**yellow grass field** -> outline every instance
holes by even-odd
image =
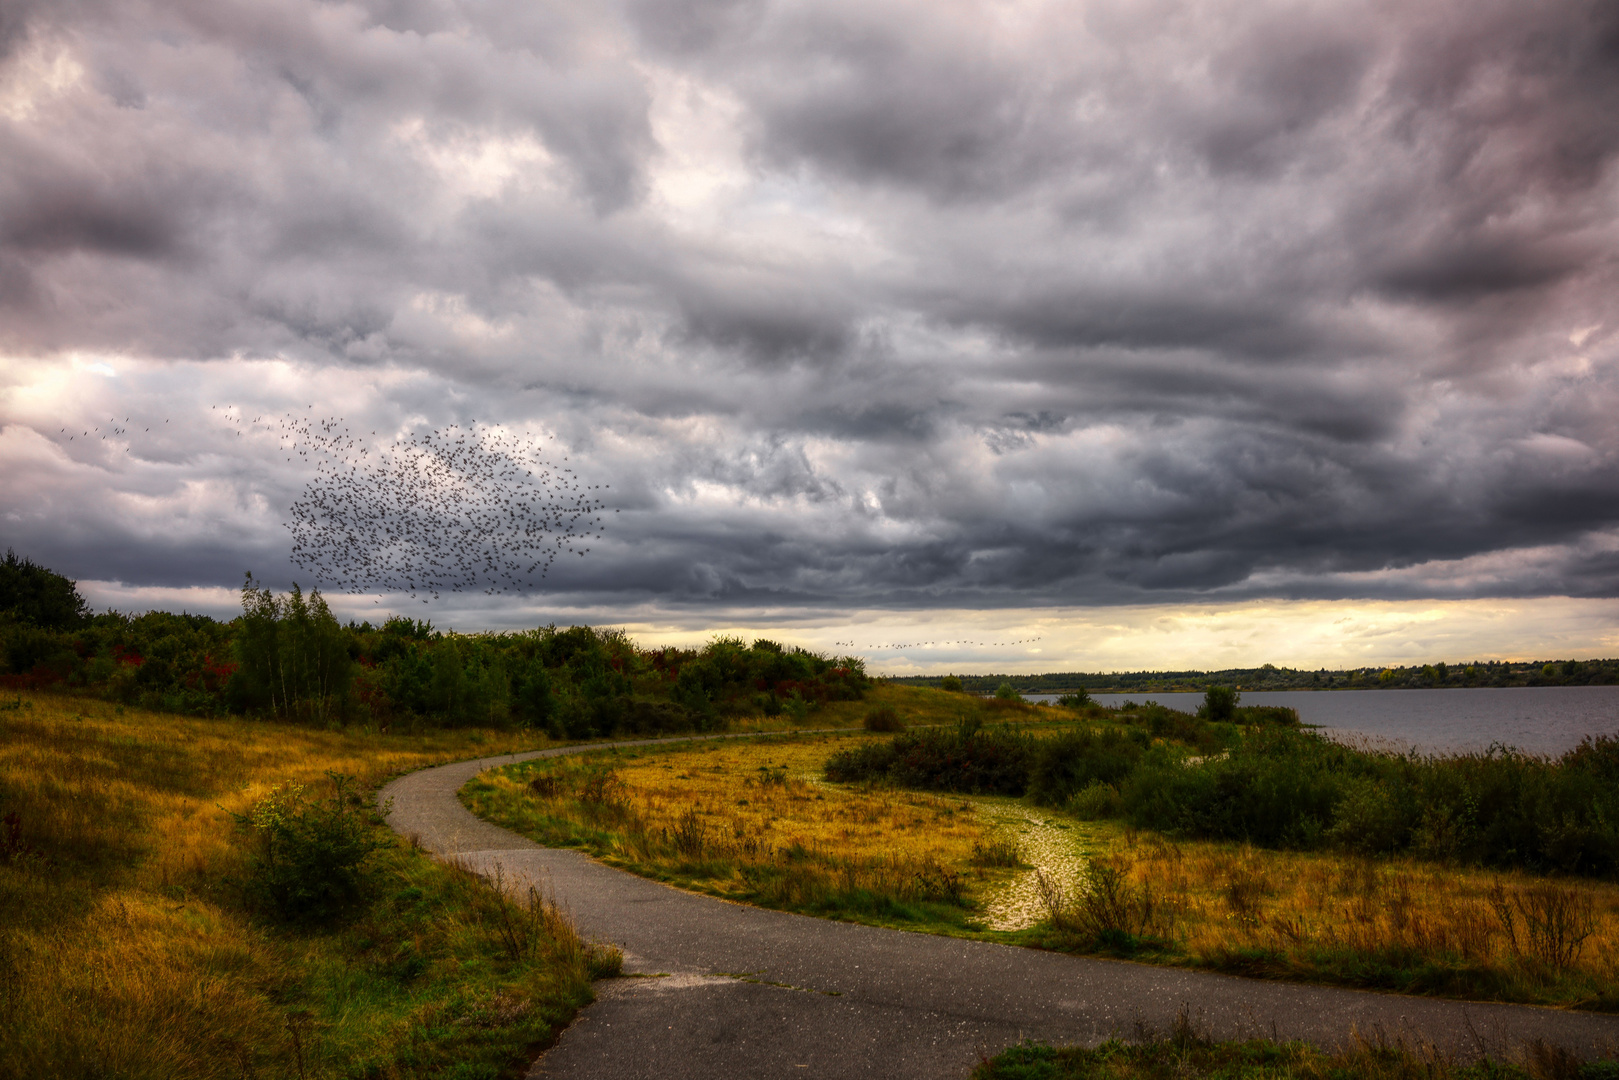
[[[1611,1011],[1619,1010],[1619,884],[1447,866],[1411,859],[1371,859],[1334,853],[1273,851],[1226,843],[1176,841],[1109,823],[1079,825],[1092,858],[1113,859],[1133,884],[1155,896],[1157,928],[1189,963],[1267,976],[1311,978],[1448,995],[1546,1003]]]
[[[474,812],[552,843],[582,843],[607,862],[715,895],[885,924],[933,921],[959,926],[969,912],[949,905],[1009,876],[1009,868],[995,865],[997,830],[967,799],[878,788],[860,792],[820,781],[820,765],[848,736],[804,735],[779,738],[600,753],[586,758],[527,763],[485,773],[462,790]]]
[[[546,926],[525,955],[504,955],[493,927],[504,902],[478,881],[413,851],[377,826],[389,848],[373,856],[379,896],[352,923],[330,931],[283,931],[245,911],[237,883],[247,870],[244,848],[231,819],[280,784],[329,791],[328,770],[353,775],[366,790],[397,772],[439,762],[523,748],[515,738],[473,730],[390,737],[362,731],[320,731],[271,723],[185,718],[79,699],[26,693],[0,701],[0,1076],[201,1078],[429,1075],[450,1054],[476,1061],[542,1038],[589,996],[585,960],[566,926]],[[504,1008],[505,1027],[473,1021]]]
[[[1619,1010],[1619,887],[1611,883],[1492,872],[1406,860],[1374,860],[1328,852],[1291,852],[1204,841],[1177,841],[1004,798],[969,797],[829,784],[819,778],[826,758],[858,734],[705,744],[523,765],[486,773],[462,792],[475,812],[547,842],[583,846],[608,862],[669,882],[733,899],[877,923],[983,936],[1068,951],[1099,952],[1247,974],[1445,995]],[[1119,935],[1098,937],[1085,915],[1098,864],[1120,871]],[[951,890],[914,884],[924,866],[953,879]]]

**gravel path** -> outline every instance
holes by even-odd
[[[1023,1039],[1069,1044],[1169,1028],[1181,1010],[1218,1037],[1260,1035],[1341,1044],[1352,1032],[1438,1045],[1461,1055],[1513,1053],[1525,1040],[1541,1038],[1588,1056],[1619,1049],[1619,1017],[1506,1005],[1464,1003],[1254,980],[1143,965],[1073,957],[987,943],[873,928],[748,907],[673,889],[594,862],[576,851],[548,849],[472,816],[456,799],[457,790],[481,770],[516,761],[601,748],[576,746],[441,766],[401,777],[383,788],[390,826],[443,857],[454,857],[521,887],[531,883],[557,897],[589,938],[623,947],[626,972],[643,976],[598,983],[598,999],[536,1064],[531,1077],[630,1080],[641,1078],[960,1078],[981,1058]]]

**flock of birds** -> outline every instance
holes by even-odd
[[[109,436],[118,437],[127,434],[129,429],[120,426],[116,418],[110,418],[108,422],[108,428],[104,434],[100,426],[95,426],[91,429],[81,432],[80,436],[89,438],[92,434],[99,435],[101,440],[105,441]],[[68,441],[73,442],[77,436],[68,435]],[[124,446],[124,453],[130,453],[131,449],[129,446]],[[60,434],[66,434],[68,428],[64,427],[60,430]],[[126,424],[130,422],[130,418],[126,417],[122,423]],[[151,428],[147,426],[144,430],[149,433]],[[169,420],[165,419],[163,424],[168,424]]]
[[[478,590],[488,595],[527,592],[544,579],[560,558],[589,554],[588,540],[601,538],[606,504],[600,493],[611,485],[586,485],[534,437],[475,422],[425,430],[380,444],[376,433],[353,432],[342,419],[292,413],[248,420],[232,406],[213,406],[239,439],[257,428],[276,433],[284,459],[314,471],[284,526],[292,533],[292,563],[324,583],[351,593],[403,593],[425,604],[447,592]],[[1003,641],[947,640],[859,645],[853,640],[833,642],[834,646],[867,652],[944,647],[1010,647],[1041,641],[1036,637]],[[129,434],[127,417],[67,437],[116,438]]]
[[[1031,638],[1002,641],[947,640],[906,643],[894,643],[874,645],[857,645],[853,640],[833,642],[834,647],[855,649],[859,651],[906,650],[928,647],[959,646],[982,647],[1007,647],[1040,641],[1040,635]]]
[[[583,485],[573,469],[548,455],[540,439],[473,422],[418,432],[378,445],[337,418],[320,419],[288,413],[274,421],[286,461],[301,463],[315,473],[291,508],[292,562],[324,582],[351,593],[403,593],[425,604],[447,592],[479,591],[491,595],[527,592],[543,580],[561,557],[587,555],[589,540],[602,538],[605,485]]]

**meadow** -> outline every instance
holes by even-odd
[[[25,692],[0,699],[0,1077],[300,1078],[441,1076],[462,1078],[515,1076],[591,996],[591,976],[612,970],[612,955],[588,947],[543,896],[503,897],[479,878],[414,849],[386,828],[366,798],[387,777],[417,767],[544,743],[540,738],[470,728],[391,736],[359,728],[325,731],[272,722],[186,717],[84,699]],[[301,805],[342,816],[366,857],[357,893],[325,918],[292,922],[254,900],[255,863],[264,853],[249,822]],[[334,805],[332,773],[349,776],[351,798]]]
[[[1383,853],[1327,842],[1330,830],[1317,829],[1310,849],[1136,827],[1124,813],[1123,797],[1096,774],[1125,777],[1154,751],[1228,770],[1241,752],[1211,752],[1241,733],[1242,725],[1199,725],[1193,717],[1036,707],[880,684],[861,706],[869,713],[892,707],[914,726],[897,738],[851,733],[626,751],[514,766],[479,776],[461,795],[474,812],[550,845],[581,847],[604,861],[678,886],[746,902],[838,918],[1241,974],[1476,999],[1537,1003],[1609,1011],[1619,1008],[1619,887],[1610,879],[1483,864],[1453,845],[1443,859],[1408,850]],[[1248,726],[1246,736],[1275,751],[1266,732],[1287,730],[1278,722]],[[1013,754],[1024,754],[1021,774],[1005,765]],[[1021,798],[1003,792],[1016,774]]]

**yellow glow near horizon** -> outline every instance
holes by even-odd
[[[327,598],[340,618],[380,620],[392,611],[465,631],[576,624],[623,628],[643,647],[700,646],[714,636],[763,637],[821,652],[863,656],[874,674],[1165,670],[1212,670],[1273,665],[1306,669],[1419,664],[1438,661],[1591,659],[1619,656],[1619,600],[1554,597],[1501,600],[1384,601],[1380,600],[1282,601],[1037,609],[827,612],[801,609],[760,612],[677,610],[648,607],[508,607],[489,609],[408,602],[374,604],[372,597],[335,594]],[[79,588],[95,608],[189,610],[230,618],[235,612],[239,593],[230,587],[136,588],[115,583],[80,581]],[[978,642],[1025,641],[1015,646],[937,644],[962,640]]]

